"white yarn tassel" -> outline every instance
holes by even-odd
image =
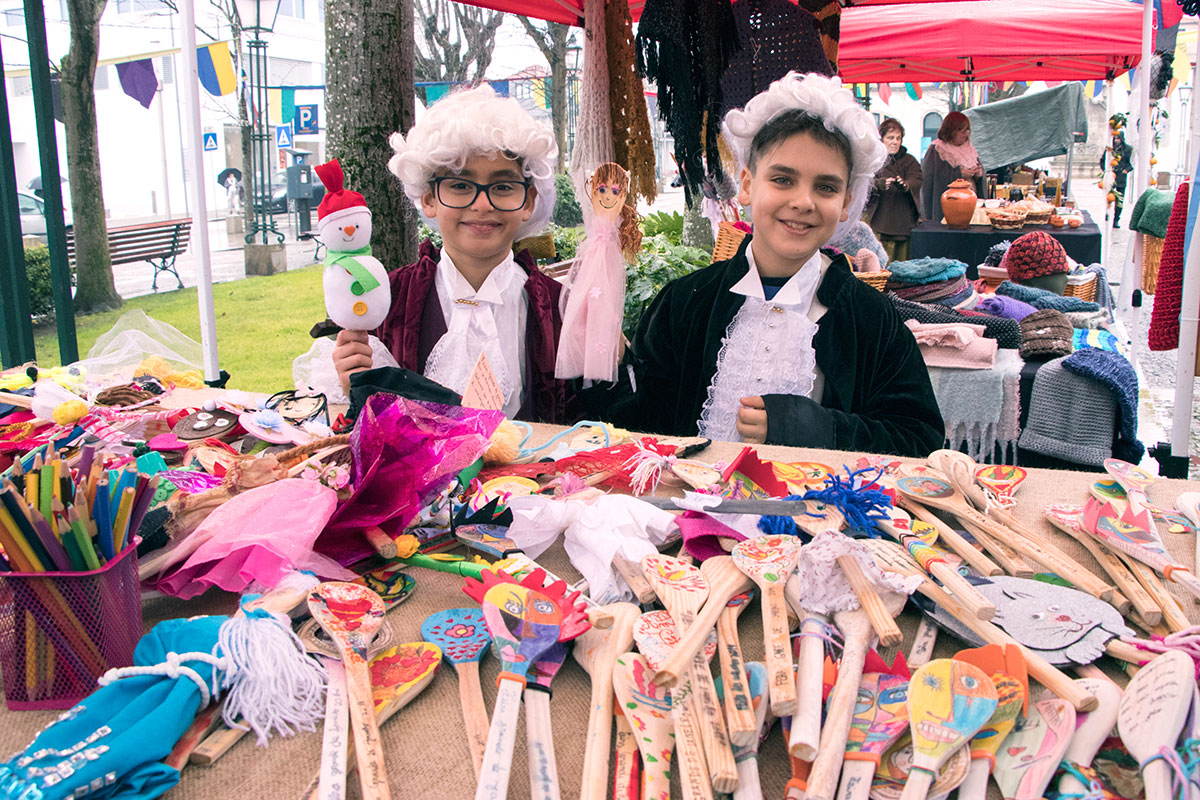
[[[314,731],[317,723],[324,718],[325,671],[306,651],[302,642],[291,629],[287,617],[260,610],[251,610],[230,619],[220,627],[217,648],[228,664],[224,685],[228,690],[223,710],[223,721],[230,726],[254,731],[259,745],[265,745],[272,730],[282,736],[289,736],[300,731]]]
[[[584,216],[585,224],[591,224],[592,206],[586,190],[586,180],[597,167],[615,159],[611,128],[610,87],[607,58],[605,16],[605,0],[584,0],[585,20],[584,67],[582,78],[580,113],[577,128],[577,136],[568,170]]]

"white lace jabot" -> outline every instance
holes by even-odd
[[[746,298],[727,330],[717,360],[717,368],[698,422],[700,435],[716,440],[741,441],[736,429],[736,419],[742,397],[772,394],[786,394],[813,397],[818,379],[813,341],[818,325],[809,317],[825,312],[815,298],[825,266],[818,251],[768,302],[753,256],[753,241],[746,251],[750,270],[729,290]]]
[[[464,390],[481,352],[485,352],[505,397],[504,412],[510,419],[520,411],[525,383],[525,336],[528,311],[524,296],[525,273],[511,256],[495,267],[476,292],[455,266],[444,249],[436,271],[435,283],[447,330],[435,345],[426,362],[425,376],[461,394]]]

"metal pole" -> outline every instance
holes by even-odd
[[[1198,177],[1193,177],[1189,202],[1184,279],[1181,298],[1179,347],[1177,362],[1171,440],[1172,456],[1185,457],[1189,456],[1189,433],[1193,408],[1193,389],[1196,370],[1197,339],[1200,315],[1200,236],[1196,236],[1194,230],[1197,208],[1200,203],[1200,191],[1196,191]],[[1200,166],[1200,105],[1193,88],[1188,171],[1195,176]],[[1197,87],[1200,83],[1200,54],[1193,66],[1192,86]]]
[[[212,288],[212,274],[209,244],[207,210],[206,183],[203,179],[203,132],[201,124],[195,30],[194,0],[180,0],[178,5],[184,69],[177,84],[184,92],[186,122],[181,131],[181,137],[186,141],[189,167],[195,192],[195,203],[191,205],[192,226],[197,268],[197,285],[204,373],[206,382],[214,382],[220,379]]]
[[[1135,154],[1134,180],[1127,182],[1125,205],[1131,206],[1149,186],[1149,163],[1151,142],[1150,95],[1154,5],[1149,0],[1143,2],[1141,59],[1137,68],[1137,85],[1138,113],[1137,122],[1138,144]],[[1143,239],[1141,234],[1134,234],[1133,258],[1127,260],[1123,266],[1118,309],[1124,312],[1131,310],[1134,290],[1140,288]]]
[[[36,359],[30,316],[29,291],[21,237],[11,130],[5,82],[0,82],[0,363],[5,367],[13,367]],[[0,75],[3,71],[3,59],[0,53]]]
[[[53,115],[44,10],[41,0],[24,0],[24,6],[40,165],[50,258],[51,276],[60,359],[62,364],[69,364],[79,360],[72,291],[72,277],[68,260],[57,146]]]
[[[247,244],[255,243],[261,231],[261,244],[271,244],[269,237],[276,236],[276,243],[284,242],[284,234],[277,229],[271,207],[272,190],[271,175],[273,166],[270,161],[272,136],[267,123],[268,105],[267,43],[262,39],[262,30],[253,29],[253,38],[248,42],[249,56],[249,79],[253,101],[251,135],[252,146],[251,152],[255,177],[255,194],[262,196],[262,205],[254,205],[254,223],[251,230],[243,237]],[[249,200],[255,204],[258,196]]]

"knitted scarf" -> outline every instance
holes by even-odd
[[[951,280],[965,275],[967,265],[963,262],[947,258],[926,257],[891,263],[890,269],[893,274],[891,280],[898,283],[917,284],[927,284]]]
[[[942,159],[952,166],[958,167],[962,169],[969,169],[979,164],[979,157],[975,148],[969,141],[962,145],[952,145],[940,139],[935,139],[932,144],[937,150]]]
[[[357,261],[356,256],[371,256],[371,248],[368,244],[362,248],[348,251],[341,251],[327,250],[324,266],[338,265],[345,269],[354,279],[351,289],[355,295],[361,295],[379,286],[379,282],[369,270]]]
[[[740,46],[730,0],[646,0],[636,39],[638,72],[657,85],[659,112],[674,140],[674,150],[688,203],[698,195],[707,170],[719,181],[723,177],[718,146],[720,130],[722,95],[720,81],[732,55]]]
[[[963,369],[929,367],[930,378],[946,428],[947,447],[965,451],[978,461],[993,462],[998,444],[1002,461],[1015,463],[1015,447],[1019,432],[1019,378],[1023,362],[1013,350],[999,350],[994,365],[988,369]]]
[[[1150,350],[1157,351],[1171,350],[1178,347],[1180,331],[1179,317],[1181,308],[1183,281],[1184,251],[1189,200],[1190,183],[1184,183],[1177,190],[1163,246],[1153,307],[1148,334]]]
[[[1112,445],[1112,452],[1115,457],[1135,464],[1140,461],[1146,449],[1137,437],[1138,411],[1138,381],[1136,373],[1129,361],[1119,354],[1091,347],[1087,347],[1072,354],[1063,361],[1064,368],[1076,374],[1091,378],[1104,386],[1111,392],[1116,403],[1118,415],[1118,429]]]
[[[1018,299],[1031,305],[1038,309],[1052,309],[1064,312],[1079,311],[1097,311],[1101,308],[1096,303],[1080,300],[1079,298],[1062,296],[1049,291],[1004,280],[996,290],[996,294],[1004,295]]]
[[[838,54],[840,38],[840,23],[841,3],[836,0],[797,0],[797,6],[811,13],[815,17],[814,26],[820,34],[826,56],[833,70],[832,74],[837,74]]]
[[[638,77],[634,65],[636,57],[628,3],[613,2],[605,4],[605,20],[609,82],[609,111],[615,162],[626,167],[630,174],[629,203],[636,205],[637,198],[644,198],[651,203],[658,194],[653,143],[642,82]]]

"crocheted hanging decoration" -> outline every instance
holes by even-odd
[[[585,198],[589,196],[586,186],[587,177],[601,164],[615,160],[610,107],[610,89],[606,43],[605,0],[585,0],[585,23],[584,68],[577,133],[568,170],[578,198]],[[585,221],[590,221],[592,214],[591,203],[581,202]]]
[[[1184,250],[1189,199],[1190,183],[1185,182],[1177,190],[1162,250],[1155,298],[1148,334],[1150,350],[1157,351],[1171,350],[1178,347],[1180,331],[1179,320],[1183,283]]]
[[[626,166],[630,176],[628,204],[635,208],[639,197],[651,203],[657,195],[656,163],[647,106],[642,83],[635,69],[636,57],[631,17],[627,3],[614,2],[606,4],[605,20],[609,82],[609,109],[615,162]]]
[[[658,90],[659,115],[674,138],[675,153],[688,204],[697,196],[707,170],[719,179],[723,176],[718,149],[722,107],[721,78],[733,54],[740,48],[730,0],[647,0],[641,17],[636,42],[639,74],[655,82]]]
[[[732,59],[721,80],[724,110],[742,108],[749,100],[769,87],[771,83],[793,70],[802,73],[813,72],[832,76],[834,72],[826,54],[817,22],[812,14],[788,0],[740,0],[732,6],[739,38],[745,45]]]
[[[837,0],[797,0],[797,6],[811,13],[815,19],[815,26],[820,34],[826,56],[831,66],[830,75],[836,74],[838,65],[838,51],[840,39],[840,26],[841,2]]]

